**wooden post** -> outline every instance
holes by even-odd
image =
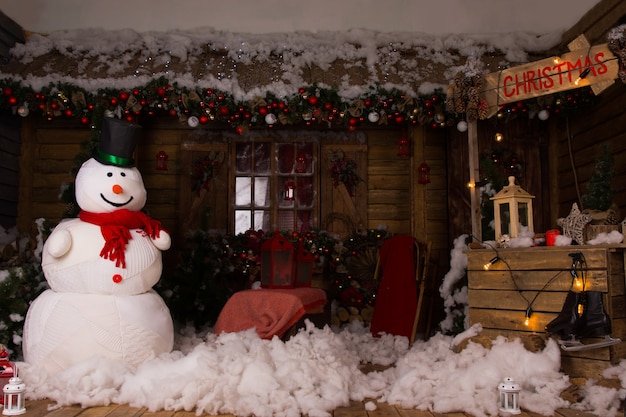
[[[480,188],[474,185],[480,180],[479,167],[478,140],[477,129],[477,121],[468,122],[468,149],[469,171],[469,183],[473,185],[470,189],[470,191],[472,234],[473,238],[482,241],[481,205],[480,192]]]

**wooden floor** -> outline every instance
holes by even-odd
[[[143,408],[135,408],[124,405],[115,405],[87,408],[75,406],[59,408],[49,411],[49,406],[54,404],[46,400],[37,400],[35,401],[26,401],[26,413],[22,416],[29,417],[148,417],[197,417],[194,411],[166,411],[150,412]],[[401,409],[384,403],[378,404],[378,408],[373,411],[366,411],[362,403],[355,403],[350,406],[336,409],[333,413],[333,417],[466,417],[472,415],[458,412],[441,414],[425,411]],[[557,411],[552,417],[597,417],[588,413],[567,409]],[[518,416],[523,417],[543,417],[539,414],[522,411]],[[221,417],[234,417],[231,415],[224,415]],[[205,414],[200,417],[210,417]]]

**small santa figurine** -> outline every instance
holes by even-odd
[[[35,299],[28,311],[25,322],[23,351],[25,362],[42,366],[53,373],[90,358],[101,356],[120,360],[134,366],[162,353],[171,351],[173,344],[173,325],[170,313],[162,299],[152,288],[160,279],[162,271],[161,251],[169,249],[171,242],[170,236],[160,223],[143,212],[147,194],[140,171],[134,166],[133,154],[142,127],[118,119],[104,118],[99,146],[94,157],[84,162],[77,174],[75,182],[75,198],[81,210],[78,218],[64,220],[56,226],[44,244],[42,256],[42,269],[50,288]]]

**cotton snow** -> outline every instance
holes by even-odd
[[[407,338],[387,335],[375,339],[364,326],[354,325],[342,330],[319,329],[307,321],[306,326],[288,341],[260,339],[253,330],[216,335],[210,332],[202,337],[182,333],[178,335],[176,350],[146,362],[135,369],[101,357],[85,361],[55,375],[49,375],[25,363],[18,363],[20,374],[27,386],[27,399],[48,398],[56,403],[55,407],[74,405],[86,407],[119,403],[151,410],[184,410],[202,413],[265,417],[274,416],[298,417],[305,414],[317,417],[328,417],[334,409],[367,399],[365,407],[370,411],[376,409],[376,401],[405,408],[446,412],[466,412],[479,417],[497,414],[498,384],[508,375],[521,385],[520,403],[523,409],[547,415],[569,404],[558,395],[569,386],[568,377],[560,372],[560,351],[555,341],[549,341],[545,349],[539,352],[527,351],[519,340],[495,339],[490,349],[470,341],[464,350],[456,354],[450,348],[453,338],[439,333],[426,341],[419,340],[410,348]],[[587,401],[582,407],[601,407],[611,415],[620,394],[616,391],[604,390],[602,403]],[[364,362],[389,366],[384,370],[365,373],[360,369]]]

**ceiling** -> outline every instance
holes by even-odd
[[[313,2],[295,2],[291,0],[240,0],[230,3],[219,0],[110,0],[103,2],[89,2],[82,0],[0,0],[0,10],[29,32],[48,33],[52,31],[91,28],[116,30],[129,28],[139,32],[184,30],[202,28],[210,28],[220,31],[240,33],[278,33],[300,31],[338,31],[350,29],[366,29],[384,32],[421,32],[433,35],[467,33],[477,34],[486,33],[527,32],[539,34],[563,32],[572,26],[600,0],[528,0],[520,1],[486,0],[428,0],[320,0]]]

